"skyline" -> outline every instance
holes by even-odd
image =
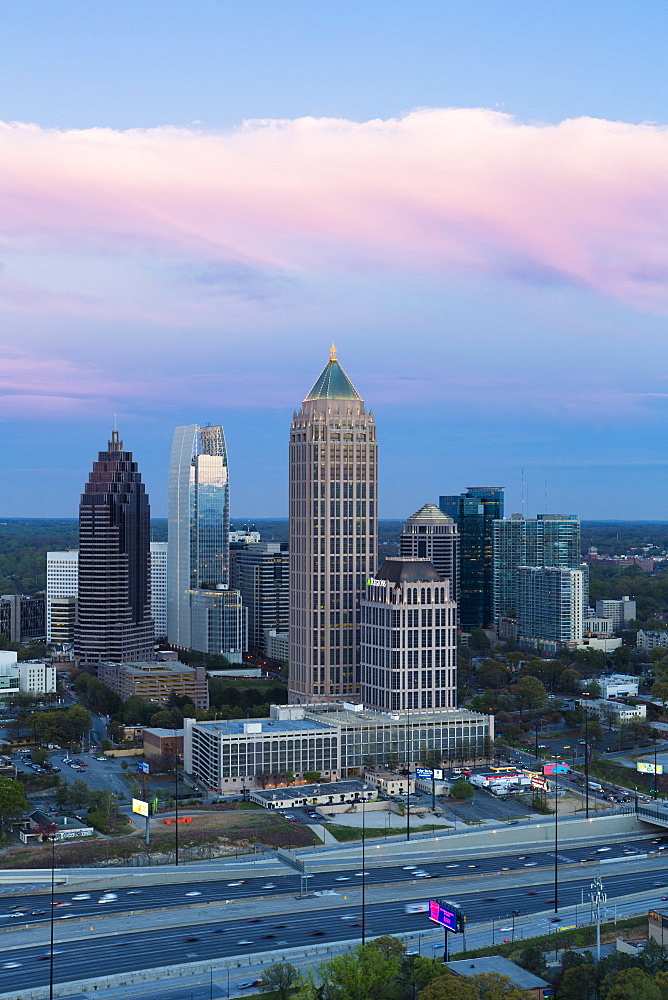
[[[155,516],[165,516],[170,442],[175,427],[202,420],[223,425],[228,440],[232,510],[256,517],[286,516],[289,424],[336,342],[342,364],[378,422],[380,518],[400,518],[472,484],[504,485],[507,511],[545,512],[574,513],[585,519],[664,519],[666,491],[666,382],[668,107],[660,42],[668,11],[661,3],[607,4],[605,19],[571,1],[539,10],[523,0],[496,7],[486,2],[395,4],[342,2],[335,15],[289,0],[274,8],[239,2],[184,3],[66,2],[55,12],[46,1],[4,11],[0,56],[0,311],[3,330],[0,406],[4,440],[0,517],[74,517],[89,464],[110,433],[114,415],[142,470]]]

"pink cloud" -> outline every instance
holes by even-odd
[[[576,284],[640,307],[663,310],[668,303],[668,128],[581,118],[554,125],[520,123],[508,115],[477,109],[426,109],[389,121],[356,122],[328,119],[249,121],[235,132],[212,134],[186,129],[54,131],[27,124],[0,124],[0,257],[59,254],[88,255],[172,266],[177,259],[205,266],[217,263],[241,265],[246,286],[255,274],[316,274],[389,268],[416,272],[493,274],[532,284],[563,282]],[[78,299],[65,287],[19,294],[33,306],[93,313],[110,309],[123,292],[111,284],[88,299],[84,287]],[[144,298],[156,294],[160,278],[138,291],[131,312],[154,315]],[[13,308],[11,288],[4,307]]]

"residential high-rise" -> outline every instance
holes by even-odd
[[[459,620],[462,628],[489,627],[493,624],[493,573],[492,552],[493,520],[503,518],[503,487],[468,487],[466,493],[456,496],[439,496],[439,509],[457,523],[460,539],[460,585]]]
[[[171,453],[168,492],[167,626],[169,643],[180,647],[228,656],[232,660],[241,659],[240,647],[245,643],[245,631],[239,632],[239,622],[245,630],[245,616],[239,616],[240,597],[237,592],[221,599],[221,591],[227,591],[229,584],[229,481],[226,445],[222,426],[193,424],[175,428]],[[227,635],[233,637],[229,648],[219,645]],[[197,634],[192,631],[196,604]]]
[[[289,697],[292,702],[323,702],[336,699],[359,700],[360,670],[359,603],[368,577],[374,575],[377,541],[377,449],[375,421],[341,367],[333,347],[327,364],[292,421],[290,437],[289,499],[290,532],[290,640]]]
[[[375,578],[370,578],[361,604],[362,656],[362,701],[365,707],[387,712],[408,709],[439,709],[456,707],[456,605],[449,595],[450,581],[441,579],[430,561],[418,558],[386,558]]]
[[[427,504],[405,521],[400,540],[400,556],[430,560],[441,580],[449,580],[450,599],[459,602],[459,586],[460,542],[457,526],[453,519],[433,504]]]
[[[115,429],[106,451],[100,451],[81,498],[79,513],[79,553],[78,598],[74,649],[76,661],[95,663],[108,660],[124,662],[134,659],[148,661],[154,659],[154,625],[150,611],[150,511],[149,500],[131,452],[125,450]]]
[[[248,645],[255,653],[268,654],[266,631],[287,632],[289,627],[289,558],[286,543],[251,542],[231,546],[230,556],[232,585],[239,590],[244,604],[248,611]]]
[[[520,646],[538,648],[547,644],[546,651],[551,652],[568,642],[578,642],[582,640],[583,628],[583,570],[564,567],[546,567],[525,566],[517,568],[517,639]]]
[[[494,592],[494,617],[496,626],[501,616],[515,618],[517,610],[517,570],[518,566],[581,568],[580,522],[577,515],[540,514],[534,519],[525,519],[519,514],[514,514],[511,518],[493,521],[493,570]]]
[[[15,642],[23,642],[32,639],[44,639],[46,634],[45,598],[43,594],[34,596],[14,594],[0,596],[0,634]]]

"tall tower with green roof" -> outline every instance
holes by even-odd
[[[360,603],[368,578],[373,576],[376,565],[377,527],[377,444],[374,418],[341,367],[332,344],[329,361],[293,419],[290,436],[290,637],[289,698],[295,704],[360,699]]]

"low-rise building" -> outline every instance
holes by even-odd
[[[250,800],[268,809],[280,809],[307,806],[322,806],[371,801],[377,797],[377,790],[366,782],[359,779],[306,785],[295,787],[283,787],[264,790],[251,790],[249,794]]]
[[[586,699],[579,702],[583,707],[588,708],[591,714],[600,720],[611,721],[615,726],[636,719],[646,719],[646,704],[633,705],[610,699]]]
[[[382,761],[397,755],[400,761],[413,763],[422,759],[425,746],[440,753],[443,759],[462,759],[462,755],[481,756],[494,735],[494,716],[457,709],[383,713],[345,702],[313,705],[272,705],[270,719],[239,720],[235,719],[204,722],[184,718],[184,770],[206,783],[209,788],[231,791],[280,783],[282,774],[290,774],[299,780],[307,771],[316,771],[330,780],[355,777],[369,757]]]
[[[396,772],[382,771],[365,771],[364,776],[364,780],[369,784],[373,785],[382,793],[389,796],[401,796],[409,793],[413,793],[415,789],[415,783],[414,779]]]
[[[599,686],[601,691],[601,695],[602,699],[637,697],[639,686],[639,677],[630,675],[613,674],[596,678],[596,682]],[[578,682],[580,689],[585,690],[592,681],[583,679]]]
[[[141,730],[145,756],[169,754],[170,755],[183,756],[183,729],[174,729],[151,727],[146,727]]]
[[[160,705],[166,706],[172,693],[190,698],[193,702],[196,708],[209,708],[208,682],[205,669],[201,667],[191,667],[179,662],[168,661],[164,662],[150,661],[125,663],[103,662],[98,665],[98,679],[113,690],[124,702],[136,695]]]
[[[636,618],[636,601],[628,596],[623,596],[620,600],[609,599],[597,600],[595,605],[596,615],[610,620],[613,631],[617,631],[626,628],[629,621]]]
[[[4,655],[0,663],[0,696],[4,697],[21,693],[29,694],[36,697],[56,693],[56,665],[42,661],[27,661],[17,662],[17,652],[3,651]]]
[[[641,649],[650,650],[656,648],[668,648],[668,630],[640,630],[637,632],[636,643],[637,647]]]
[[[491,767],[486,769],[474,769],[468,780],[474,786],[485,789],[498,795],[529,788],[531,783],[531,775],[524,771],[519,771],[513,768],[497,768]]]
[[[554,987],[548,982],[499,955],[488,956],[454,961],[445,963],[445,967],[456,976],[468,978],[484,974],[497,974],[508,978],[516,989],[520,990],[528,997],[534,997],[540,1000],[546,1000],[554,996]]]
[[[82,837],[91,836],[95,833],[94,828],[77,817],[58,815],[50,815],[38,809],[29,814],[28,826],[20,830],[20,838],[24,843],[28,843],[32,840],[41,839],[46,830],[52,830],[55,824],[57,828],[48,836],[58,842]]]

